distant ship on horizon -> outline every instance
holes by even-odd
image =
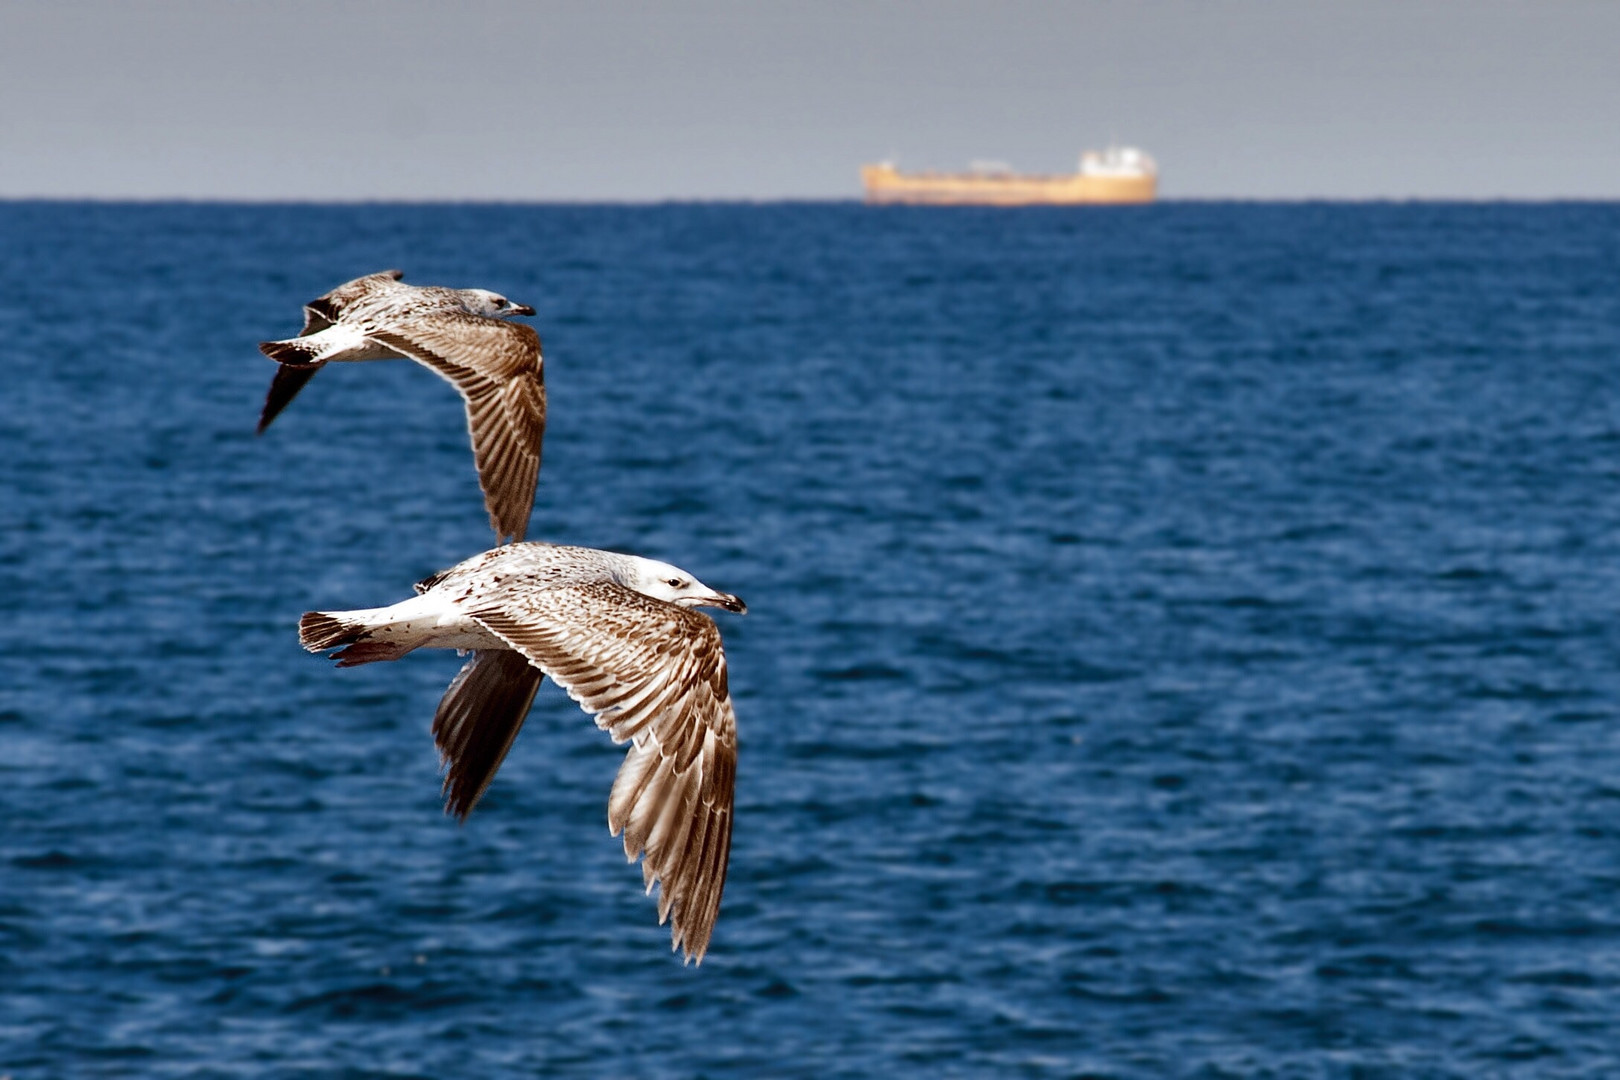
[[[1010,166],[999,162],[974,162],[967,173],[926,172],[902,173],[893,162],[863,165],[860,171],[867,204],[995,205],[1000,206],[1111,204],[1141,204],[1155,201],[1158,167],[1153,158],[1139,148],[1110,146],[1107,150],[1082,153],[1077,173],[1061,175],[1032,175],[1015,173]]]

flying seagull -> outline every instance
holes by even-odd
[[[422,646],[473,651],[440,702],[431,730],[447,772],[443,787],[447,811],[464,821],[487,787],[518,733],[544,674],[556,682],[618,742],[631,744],[608,798],[608,824],[632,863],[640,855],[646,891],[660,884],[659,921],[672,924],[672,946],[699,963],[708,948],[723,889],[729,856],[736,759],[736,729],[719,629],[711,618],[692,609],[706,605],[744,614],[747,606],[736,596],[715,591],[676,566],[625,554],[532,542],[494,548],[417,583],[415,597],[381,608],[303,614],[299,641],[311,652],[332,651],[339,667],[394,660]]]
[[[532,506],[547,412],[540,339],[531,326],[504,321],[510,315],[534,315],[534,309],[486,290],[406,285],[399,270],[391,270],[351,280],[305,306],[305,326],[297,338],[260,343],[260,350],[281,365],[272,381],[257,428],[261,434],[318,370],[328,362],[409,358],[429,367],[454,385],[465,401],[476,467],[497,541],[523,540]]]

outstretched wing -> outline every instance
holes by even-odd
[[[709,945],[723,890],[729,855],[736,762],[736,729],[719,629],[706,615],[655,600],[611,582],[524,593],[470,612],[473,617],[561,685],[618,742],[632,744],[609,795],[608,822],[615,836],[622,831],[627,859],[642,857],[647,892],[659,883],[659,922],[671,921],[673,947],[684,949],[687,959],[700,961]]]
[[[295,366],[282,364],[278,367],[268,390],[255,433],[262,435],[270,424],[325,364]]]
[[[542,679],[542,672],[520,653],[501,649],[475,650],[442,697],[431,729],[446,770],[443,788],[447,812],[464,821],[487,788],[523,724]]]
[[[498,541],[523,540],[533,502],[546,416],[546,401],[540,340],[533,327],[458,311],[434,311],[370,333],[370,340],[432,368],[456,387],[465,400],[469,430],[480,484]]]
[[[356,278],[305,304],[305,325],[299,336],[307,336],[327,328],[337,322],[348,307],[371,296],[376,290],[398,281],[403,277],[403,271],[392,269]]]

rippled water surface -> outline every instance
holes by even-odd
[[[1105,211],[920,211],[852,206],[280,207],[4,204],[0,218],[0,1073],[11,1077],[982,1076],[1616,1076],[1620,1067],[1620,206],[1176,205]],[[342,672],[297,648],[299,612],[394,602],[418,579],[490,544],[457,399],[434,375],[407,362],[328,368],[261,439],[252,430],[271,369],[254,344],[298,329],[301,303],[348,277],[396,265],[414,281],[487,286],[539,308],[552,410],[531,536],[664,557],[750,602],[746,619],[721,613],[741,734],[736,831],[727,894],[709,959],[683,969],[604,820],[619,751],[549,684],[481,808],[463,828],[441,815],[429,719],[458,659],[439,652]]]

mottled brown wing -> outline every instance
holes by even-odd
[[[371,340],[428,366],[452,383],[465,399],[470,434],[480,483],[498,542],[523,540],[533,502],[546,417],[546,401],[540,339],[531,326],[466,313],[436,311],[370,334]]]
[[[447,812],[464,821],[486,790],[520,730],[542,679],[542,672],[520,653],[501,649],[475,650],[444,694],[433,721],[432,732],[446,770],[443,790]]]
[[[642,857],[645,887],[660,886],[659,919],[671,921],[673,946],[700,962],[709,945],[724,886],[729,856],[736,763],[736,728],[719,630],[708,616],[643,596],[620,585],[605,584],[536,591],[470,612],[474,618],[529,659],[569,693],[618,742],[632,744],[611,791],[608,811],[610,830],[622,834],[627,859]]]
[[[356,278],[305,304],[305,325],[299,336],[306,336],[331,326],[341,318],[345,309],[368,296],[378,287],[400,280],[404,273],[396,268]]]

